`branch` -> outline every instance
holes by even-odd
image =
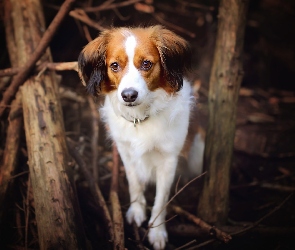
[[[106,10],[110,10],[111,9],[123,7],[134,4],[135,3],[143,1],[141,0],[128,0],[123,2],[111,4],[107,5],[103,4],[99,6],[95,7],[86,7],[82,9],[86,12],[97,12]]]
[[[239,231],[235,232],[231,234],[232,236],[243,233],[257,226],[264,220],[270,216],[283,207],[286,202],[291,198],[294,193],[289,194],[278,206],[277,206],[267,214],[262,217],[254,223],[252,223],[254,224],[247,227],[246,228]]]
[[[112,216],[114,228],[114,245],[116,249],[125,249],[124,244],[124,231],[123,218],[120,204],[118,196],[118,186],[119,164],[119,157],[116,145],[114,143],[113,146],[113,161],[112,178],[110,194],[110,199],[112,210]]]
[[[76,19],[77,19],[82,22],[100,31],[106,30],[105,29],[105,28],[101,26],[98,22],[94,21],[88,17],[84,10],[80,9],[78,9],[70,11],[69,15]]]
[[[177,25],[171,23],[167,21],[163,18],[161,14],[154,13],[153,15],[152,13],[153,16],[158,22],[163,24],[163,25],[175,30],[176,31],[180,32],[189,36],[192,38],[195,38],[196,36],[196,34],[185,29]]]
[[[64,18],[71,8],[72,4],[75,0],[65,0],[56,16],[55,17],[45,32],[36,49],[29,60],[20,71],[13,80],[3,95],[3,98],[0,103],[0,117],[2,116],[4,111],[11,100],[15,95],[19,87],[26,79],[32,70],[34,66],[39,59],[42,55],[48,46],[52,38],[60,24]]]
[[[231,236],[234,236],[243,233],[252,229],[257,226],[264,220],[270,216],[282,207],[291,197],[294,193],[292,193],[286,197],[281,203],[267,214],[262,217],[254,223],[246,228],[236,232],[232,233],[231,232]],[[209,244],[215,241],[215,239],[211,239],[211,240],[206,241],[199,244],[191,248],[190,249],[190,250],[197,249],[204,246]]]
[[[69,138],[68,140],[67,138],[67,144],[69,151],[69,152],[79,166],[84,177],[87,181],[89,184],[90,191],[95,201],[98,205],[101,211],[102,215],[102,219],[104,220],[105,224],[107,227],[110,239],[110,241],[114,242],[114,230],[113,225],[109,211],[104,198],[101,192],[99,187],[95,181],[92,175],[87,168],[87,166],[85,162],[72,144],[72,143]]]
[[[38,72],[44,69],[45,68],[51,70],[60,71],[71,70],[78,71],[78,65],[76,61],[72,62],[61,62],[59,63],[45,62],[38,65],[35,70]],[[18,68],[20,67],[17,67],[13,68],[9,68],[1,70],[0,71],[0,77],[8,76],[12,76],[17,74],[24,69],[24,67]]]
[[[87,97],[91,112],[91,121],[92,119],[91,126],[92,134],[91,138],[91,142],[92,162],[92,171],[94,180],[98,183],[99,177],[99,170],[97,165],[98,153],[97,145],[98,141],[99,129],[99,113],[97,109],[97,106],[91,96],[89,96]]]
[[[215,227],[208,224],[204,221],[190,213],[182,209],[181,207],[177,206],[172,206],[172,210],[176,213],[185,217],[197,225],[204,231],[208,233],[211,237],[213,236],[218,239],[224,242],[224,243],[228,243],[232,238],[231,235],[228,234],[222,231]]]

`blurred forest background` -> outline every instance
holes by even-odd
[[[254,223],[255,228],[237,235],[227,244],[216,241],[207,244],[201,249],[295,249],[295,208],[294,195],[289,197],[295,190],[295,0],[250,0],[245,35],[243,60],[244,74],[237,110],[237,122],[234,153],[231,177],[229,223],[221,230],[234,233]],[[143,26],[161,24],[172,30],[190,42],[192,49],[193,65],[190,77],[198,99],[198,116],[201,126],[206,130],[208,114],[207,102],[209,82],[217,28],[219,0],[147,0],[143,1],[131,0],[120,1],[116,0],[76,0],[73,9],[62,23],[50,44],[53,62],[69,62],[76,61],[81,49],[104,29],[113,26]],[[59,91],[63,112],[66,134],[74,144],[87,166],[93,166],[93,159],[99,169],[99,185],[106,200],[108,202],[114,158],[111,144],[105,137],[104,128],[94,110],[101,102],[100,98],[94,101],[87,96],[75,70],[57,71],[60,80]],[[38,236],[34,214],[34,201],[28,178],[29,173],[27,163],[28,158],[26,142],[22,131],[17,169],[14,175],[13,197],[9,197],[5,204],[6,216],[1,222],[0,249],[38,249]],[[89,190],[87,179],[75,167],[75,176],[79,201],[88,243],[94,249],[107,249],[108,245],[104,226]],[[189,249],[209,236],[202,237],[196,226],[183,217],[179,216],[167,223],[169,242],[167,249],[175,249],[195,240],[193,244],[182,249]],[[173,204],[195,214],[202,183],[195,181],[187,187],[173,200]],[[0,1],[0,71],[11,67],[7,46],[4,17],[4,1]],[[135,234],[135,230],[141,239],[145,228],[135,229],[125,224],[125,244],[128,249],[143,249],[149,245],[146,241],[140,247]],[[119,196],[124,216],[128,206],[128,189],[123,166],[119,162]],[[42,0],[47,26],[51,22],[63,2],[59,0]],[[8,113],[0,119],[0,151],[1,165],[5,146]],[[182,187],[195,176],[187,171],[185,161],[181,160],[177,176],[182,176],[176,186]],[[8,86],[11,76],[0,76],[0,99]],[[93,133],[95,124],[99,125],[97,143],[93,145]],[[148,194],[150,206],[154,191],[152,187]],[[174,212],[171,208],[167,218],[173,216]],[[259,219],[268,217],[260,223]]]

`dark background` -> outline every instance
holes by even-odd
[[[250,0],[245,36],[243,61],[244,65],[244,77],[238,107],[234,157],[231,177],[229,225],[233,226],[237,222],[254,222],[270,212],[295,190],[295,45],[295,0]],[[138,10],[134,5],[88,14],[90,18],[106,28],[113,26],[129,26],[161,24],[173,30],[191,43],[193,63],[191,77],[193,85],[200,85],[198,102],[200,123],[205,129],[207,122],[207,98],[210,72],[218,20],[218,1],[212,0],[194,1],[154,0],[153,2],[147,1],[146,5],[154,7],[154,13],[145,13]],[[294,249],[295,215],[294,195],[275,213],[270,216],[254,230],[234,238],[228,245],[220,244],[207,245],[205,249]],[[81,49],[88,43],[83,30],[83,23],[68,15],[62,24],[50,45],[54,62],[76,61]],[[70,137],[84,146],[83,156],[86,162],[90,162],[91,155],[89,151],[90,131],[90,112],[87,103],[79,103],[62,97],[66,130]],[[101,248],[104,237],[98,238],[94,232],[104,229],[97,229],[93,221],[99,220],[83,181],[78,177],[78,192],[87,234],[94,248]],[[108,196],[112,161],[109,143],[105,139],[102,125],[98,149],[100,154],[99,165],[102,178],[100,185],[106,197]],[[201,186],[200,182],[186,188],[175,200],[174,203],[195,214]],[[167,248],[172,249],[194,239],[194,235],[178,233],[174,230],[178,224],[191,225],[180,217],[168,223],[169,243]],[[81,84],[76,72],[72,71],[59,72],[62,87],[86,99],[85,91]],[[7,224],[8,236],[0,249],[16,249],[23,244],[17,240],[14,220]],[[5,39],[4,23],[2,17],[0,29],[0,69],[10,68]],[[44,0],[44,11],[47,25],[50,23],[63,1]],[[123,167],[120,173],[120,196],[123,212],[128,208],[128,193]],[[25,175],[17,180],[18,195],[12,203],[23,204],[22,195],[27,186]],[[179,185],[183,185],[193,176],[185,174],[185,164],[181,164],[178,174],[183,176]],[[35,230],[33,225],[30,229],[30,248],[37,249]],[[133,243],[127,238],[132,237],[131,229],[126,226],[126,243],[129,249],[135,249]],[[20,158],[20,172],[27,169],[25,152]],[[86,7],[91,1],[77,0],[74,7]],[[100,31],[88,26],[91,37],[95,38]],[[1,138],[5,137],[5,120],[1,124]],[[0,156],[4,150],[4,140],[0,139]],[[152,205],[153,190],[152,188],[147,195]],[[104,1],[93,0],[92,6],[101,5]],[[24,152],[26,147],[24,138],[22,146]],[[34,217],[29,222],[34,225]],[[14,209],[11,218],[15,218]]]

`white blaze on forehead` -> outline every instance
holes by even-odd
[[[133,61],[134,56],[135,52],[135,48],[137,43],[135,37],[131,35],[132,36],[128,36],[125,42],[125,45],[126,53],[128,57],[129,67],[130,65]]]
[[[135,67],[134,63],[135,51],[136,47],[138,46],[136,38],[132,33],[128,33],[124,34],[126,38],[125,43],[125,52],[127,56],[128,60],[126,73],[125,74],[122,78],[118,88],[118,99],[123,103],[125,102],[122,98],[121,94],[123,90],[128,88],[132,88],[138,92],[138,96],[135,102],[134,103],[138,105],[144,101],[145,97],[148,93],[148,89],[146,83],[139,70]]]

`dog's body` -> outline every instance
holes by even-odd
[[[155,26],[146,28],[121,28],[108,30],[87,45],[81,53],[79,60],[79,73],[82,80],[89,92],[95,95],[100,92],[106,95],[105,103],[102,109],[102,116],[109,128],[110,135],[116,144],[125,167],[129,186],[131,204],[126,215],[128,223],[135,221],[139,227],[146,218],[146,201],[143,193],[148,182],[156,183],[156,197],[149,222],[152,226],[148,234],[149,240],[155,249],[163,249],[167,240],[167,235],[164,222],[166,213],[165,205],[168,199],[172,182],[173,182],[179,154],[184,144],[188,129],[189,122],[190,106],[192,102],[190,84],[183,78],[183,74],[188,66],[188,50],[186,42],[172,32],[160,26]]]

